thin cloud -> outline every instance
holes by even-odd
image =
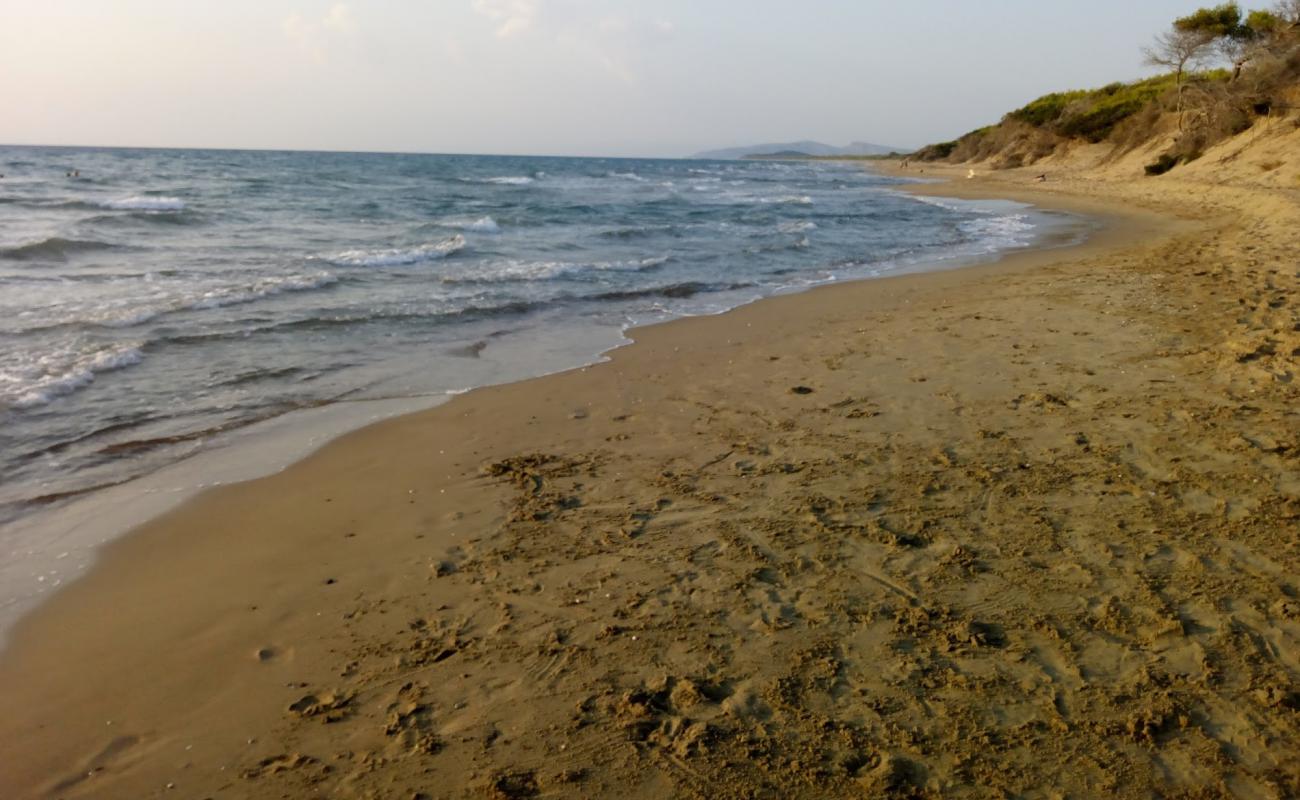
[[[294,13],[283,19],[281,27],[286,37],[302,52],[316,62],[326,62],[331,47],[334,43],[342,39],[351,37],[357,30],[356,21],[348,4],[340,2],[332,5],[324,15],[317,19],[308,18],[299,13]]]
[[[560,34],[559,39],[579,51],[585,51],[610,74],[626,84],[636,83],[638,79],[637,65],[643,64],[652,49],[672,38],[676,28],[671,21],[661,18],[648,20],[635,17],[609,16],[599,20],[593,25],[573,28]]]
[[[495,35],[500,38],[508,38],[531,30],[535,25],[538,13],[538,0],[473,0],[472,6],[475,11],[496,24]]]
[[[350,8],[347,4],[339,2],[333,5],[322,21],[322,26],[327,29],[341,34],[352,34],[356,29],[356,24]]]

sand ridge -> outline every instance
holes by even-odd
[[[1079,207],[1143,205],[1192,220],[1179,226],[1127,211],[1090,247],[1034,254],[957,272],[838,286],[635,332],[637,343],[597,367],[465,395],[444,407],[356,432],[278,476],[211,492],[112,547],[102,566],[29,619],[0,663],[0,784],[17,797],[990,797],[1288,797],[1300,795],[1300,428],[1295,405],[1297,203],[1285,189],[1170,181],[1135,183],[1060,172],[1046,188],[1014,172],[936,191],[1053,198],[1046,203]]]

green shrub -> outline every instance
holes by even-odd
[[[1132,116],[1176,89],[1176,79],[1173,73],[1131,83],[1116,82],[1094,90],[1080,90],[1048,94],[1007,115],[1007,118],[1037,127],[1047,128],[1058,135],[1070,138],[1083,138],[1095,143],[1105,140],[1119,123]],[[1215,83],[1230,81],[1231,73],[1227,70],[1214,70],[1189,77],[1189,81]]]
[[[1049,94],[1035,100],[1018,110],[1011,112],[1007,117],[1038,127],[1058,121],[1070,104],[1087,97],[1089,93],[1085,91],[1071,91]]]
[[[916,156],[919,160],[928,161],[936,161],[948,158],[957,147],[958,141],[949,141],[930,145],[917,152]]]

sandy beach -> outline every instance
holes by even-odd
[[[1105,226],[1083,246],[1025,252],[980,267],[831,286],[632,332],[636,341],[598,366],[467,394],[439,408],[368,427],[270,478],[213,490],[109,546],[96,568],[21,623],[0,663],[0,796],[16,798],[871,797],[1294,797],[1300,794],[1300,427],[1295,379],[1300,211],[1296,189],[1217,171],[1144,181],[1063,166],[994,174],[923,188],[945,196],[1009,197],[1097,217]]]

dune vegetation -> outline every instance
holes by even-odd
[[[1058,92],[1044,95],[1005,115],[999,123],[974,130],[955,140],[933,144],[919,150],[912,158],[920,161],[985,162],[998,169],[1027,166],[1079,143],[1110,144],[1118,155],[1155,142],[1167,143],[1146,170],[1148,174],[1159,174],[1196,159],[1211,145],[1250,129],[1261,119],[1283,116],[1300,107],[1300,0],[1285,0],[1270,10],[1245,11],[1235,2],[1204,8],[1173,21],[1169,29],[1156,35],[1144,53],[1148,64],[1168,70],[1156,76],[1128,83],[1114,83],[1095,89]]]

